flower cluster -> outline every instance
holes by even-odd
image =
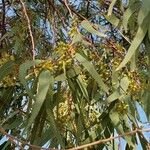
[[[0,86],[7,87],[14,86],[16,83],[16,76],[15,78],[16,74],[15,71],[12,73],[11,73],[3,78],[3,79],[0,84]],[[1,67],[6,63],[12,60],[13,62],[15,60],[14,56],[9,54],[5,52],[4,51],[1,55],[0,63],[0,67]]]

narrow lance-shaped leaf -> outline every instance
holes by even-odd
[[[116,70],[116,71],[119,70],[127,64],[130,60],[135,52],[142,42],[147,32],[148,27],[149,23],[147,19],[149,18],[146,17],[143,22],[141,26],[139,27],[137,32],[132,43],[131,42],[131,46],[130,46],[128,51],[126,55],[125,56],[125,57],[121,63]]]
[[[138,24],[141,25],[142,24],[144,19],[145,19],[146,15],[147,17],[148,15],[150,11],[150,1],[148,0],[142,0],[142,6],[139,12],[138,17]],[[147,19],[148,19],[149,18],[147,18]]]
[[[98,36],[102,37],[106,37],[106,35],[96,30],[89,21],[85,20],[83,22],[82,20],[81,26],[89,32]]]
[[[41,60],[37,60],[33,61],[27,61],[24,63],[20,65],[19,72],[19,78],[24,87],[28,94],[33,100],[34,98],[33,94],[31,90],[32,89],[29,89],[27,82],[25,78],[27,75],[27,73],[28,69],[29,69],[33,66],[41,62],[39,61]]]
[[[88,100],[89,98],[88,94],[85,83],[84,82],[81,77],[82,76],[78,76],[78,79],[76,80],[82,92],[84,97]]]
[[[81,55],[78,53],[76,53],[75,57],[84,67],[90,74],[95,80],[98,84],[104,91],[108,93],[109,89],[107,85],[104,83],[100,77],[100,76],[95,69],[94,66]]]
[[[120,20],[113,14],[110,16],[104,15],[105,17],[113,26],[118,27],[120,22]]]
[[[0,68],[0,81],[2,81],[4,77],[8,75],[10,72],[11,74],[12,69],[13,71],[14,62],[13,61],[9,61],[6,63],[1,67]]]
[[[141,6],[141,2],[137,1],[131,5],[125,12],[123,16],[123,25],[125,29],[126,33],[127,32],[127,28],[128,22],[131,16],[138,10],[139,10],[140,6]]]
[[[112,0],[108,10],[108,15],[109,17],[112,13],[113,8],[117,0]]]
[[[39,74],[38,86],[37,93],[35,99],[35,103],[34,103],[30,118],[29,117],[28,123],[26,128],[30,127],[30,126],[34,121],[34,120],[38,114],[41,108],[43,103],[44,103],[46,97],[50,84],[51,83],[47,80],[49,80],[51,76],[51,73],[48,71],[42,71],[40,75]]]

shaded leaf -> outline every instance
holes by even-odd
[[[113,8],[117,0],[112,0],[110,6],[109,4],[108,15],[109,16],[112,14]]]
[[[51,76],[51,73],[48,71],[42,71],[39,76],[38,85],[37,93],[35,99],[35,103],[34,103],[30,118],[29,119],[27,124],[27,128],[26,126],[27,130],[30,125],[31,127],[31,125],[35,119],[39,112],[41,108],[43,103],[44,103],[46,97],[50,84],[49,80]]]
[[[33,94],[31,90],[32,89],[30,89],[28,84],[26,80],[27,72],[30,68],[37,64],[41,62],[40,60],[37,60],[33,61],[27,61],[24,63],[20,65],[19,72],[19,78],[21,83],[22,83],[28,94],[33,100],[34,98]]]
[[[141,26],[139,27],[137,32],[135,36],[133,41],[132,41],[131,45],[128,50],[128,51],[123,60],[116,70],[116,71],[119,70],[127,64],[130,60],[135,52],[142,42],[147,32],[148,27],[149,23],[147,19],[149,18],[146,17],[143,22]]]
[[[139,10],[140,6],[141,6],[141,2],[137,1],[134,1],[136,2],[132,4],[125,12],[123,16],[123,25],[126,32],[127,32],[127,28],[128,22],[131,16],[138,10]]]
[[[83,20],[85,21],[82,21],[81,26],[89,32],[98,36],[102,37],[106,37],[106,35],[96,30],[92,24],[87,20]]]
[[[81,55],[78,53],[76,53],[75,57],[85,68],[89,73],[95,80],[98,84],[104,91],[108,93],[109,89],[105,83],[104,83],[100,77],[100,76],[97,72],[92,64]]]
[[[7,62],[1,67],[0,68],[0,81],[2,81],[4,77],[8,75],[8,74],[12,72],[14,66],[14,62],[13,61],[9,61]]]

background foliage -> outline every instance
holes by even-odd
[[[141,121],[137,109],[137,104],[142,106],[147,116],[148,122],[150,117],[150,99],[150,33],[150,27],[149,23],[150,15],[150,0],[131,0],[127,1],[115,0],[86,0],[88,1],[76,0],[67,1],[59,0],[26,0],[25,2],[17,0],[13,1],[9,0],[0,0],[0,16],[1,20],[0,29],[0,58],[0,125],[1,139],[5,134],[9,138],[8,142],[4,142],[1,146],[0,149],[13,149],[17,146],[23,149],[37,145],[37,149],[47,143],[49,148],[71,148],[93,142],[101,139],[105,139],[118,134],[124,134],[135,130],[142,131],[142,126],[139,125]],[[127,149],[136,149],[139,142],[143,149],[148,149],[148,140],[141,131],[131,136],[124,136],[123,138],[126,142],[124,146]],[[88,145],[89,149],[116,149],[120,147],[119,142],[110,141],[106,143],[96,144],[91,147]]]

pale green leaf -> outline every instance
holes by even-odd
[[[102,37],[106,37],[106,35],[105,34],[98,31],[96,31],[98,30],[94,28],[94,24],[93,26],[89,21],[85,20],[83,22],[82,20],[81,26],[89,32],[98,36]]]
[[[132,41],[131,45],[128,50],[128,51],[123,60],[116,70],[116,71],[119,70],[127,64],[130,60],[134,54],[135,52],[142,42],[147,32],[148,27],[149,23],[147,19],[147,16],[144,20],[144,21],[140,27],[139,27],[137,32],[135,36],[133,41]]]
[[[40,110],[45,100],[50,84],[50,81],[49,80],[51,76],[51,73],[48,71],[42,71],[39,76],[38,85],[37,93],[35,99],[35,103],[34,103],[30,118],[29,118],[27,126],[27,128],[31,126],[31,125],[34,121]]]
[[[123,133],[123,129],[120,121],[120,115],[114,110],[112,110],[109,114],[110,120],[111,118],[112,124],[114,125],[114,129],[115,127],[119,133],[119,134]]]
[[[8,75],[8,74],[12,72],[14,66],[14,62],[13,61],[9,61],[7,62],[1,67],[0,68],[0,81],[2,81],[4,77]]]
[[[111,16],[113,9],[114,6],[117,0],[112,0],[108,10],[108,16]]]
[[[86,85],[82,79],[80,75],[79,75],[77,79],[77,82],[82,92],[84,97],[88,100],[89,100],[88,91],[87,93]]]
[[[30,89],[28,84],[26,80],[27,72],[29,69],[35,65],[40,63],[42,61],[38,60],[34,60],[36,61],[27,61],[24,63],[20,65],[19,72],[19,77],[20,81],[23,85],[29,96],[33,99],[34,99],[33,93],[32,93],[31,89]]]
[[[126,76],[122,78],[120,82],[121,90],[122,88],[123,92],[126,92],[128,88],[130,82],[127,76]]]
[[[150,1],[148,0],[142,0],[142,6],[139,12],[138,17],[138,23],[140,26],[143,22],[143,21],[150,12]]]
[[[137,2],[137,1],[131,5],[125,12],[123,16],[123,25],[126,32],[127,32],[127,28],[128,22],[131,16],[137,11],[138,11],[141,5],[141,2]]]
[[[97,72],[92,64],[81,55],[78,53],[76,53],[75,57],[84,67],[90,74],[95,80],[98,84],[99,86],[100,87],[106,92],[108,93],[109,89],[107,85],[103,82],[100,76]]]
[[[72,42],[71,44],[75,44],[75,43],[83,41],[82,40],[82,36],[79,32],[77,35],[76,33],[73,37]]]
[[[114,26],[117,27],[119,26],[120,20],[113,14],[110,16],[104,15],[105,17],[108,21],[109,22]]]
[[[54,136],[57,140],[56,146],[57,145],[59,145],[60,143],[61,147],[65,148],[64,147],[64,143],[58,128],[57,127],[57,122],[56,124],[54,117],[55,119],[55,117],[51,108],[50,106],[47,110],[47,114],[48,118],[47,118],[49,122],[50,127],[54,132]]]
[[[106,103],[110,103],[116,100],[117,99],[119,99],[121,95],[118,91],[117,89],[116,91],[111,94],[106,100]]]

